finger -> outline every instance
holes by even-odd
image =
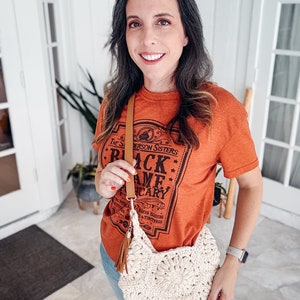
[[[212,287],[212,288],[209,295],[208,300],[217,300],[221,299],[222,291],[221,289],[216,289]]]
[[[122,169],[119,168],[115,166],[110,169],[111,174],[107,173],[110,175],[110,179],[115,182],[122,185],[126,182],[130,182],[132,179],[132,175]]]
[[[135,168],[124,161],[120,161],[116,162],[108,164],[104,170],[104,173],[108,172],[108,173],[110,172],[118,176],[124,180],[125,181],[129,181],[130,177],[129,175],[131,175],[131,176],[136,174],[136,172]],[[102,172],[103,174],[103,171]]]
[[[137,160],[135,159],[133,159],[132,166],[135,167],[137,162]],[[133,175],[134,175],[134,174],[133,173]]]
[[[114,186],[118,187],[116,188],[118,189],[124,185],[125,183],[125,181],[117,175],[114,174],[110,172],[106,172],[108,173],[103,174],[103,176],[100,181],[102,181],[100,182],[108,187]],[[128,174],[127,175],[128,177]]]
[[[121,160],[115,161],[109,165],[114,166],[116,166],[122,169],[128,173],[133,174],[131,175],[136,175],[136,171],[134,167],[134,165],[135,165],[137,161],[134,159],[132,164],[130,164],[124,160]]]

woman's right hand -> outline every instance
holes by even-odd
[[[108,164],[101,172],[97,173],[95,177],[95,181],[96,191],[102,196],[107,199],[112,198],[121,187],[127,182],[131,181],[129,174],[136,175],[136,171],[134,167],[136,160],[133,161],[133,166],[124,160],[118,160]]]

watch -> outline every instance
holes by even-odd
[[[239,249],[232,246],[229,246],[227,250],[226,254],[229,254],[238,258],[238,259],[241,263],[245,263],[249,254],[248,253],[245,249]]]

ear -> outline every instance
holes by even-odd
[[[189,41],[187,36],[185,36],[183,46],[185,47],[188,43]]]

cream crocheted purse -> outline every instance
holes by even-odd
[[[150,240],[140,226],[137,213],[134,207],[134,201],[136,198],[134,190],[134,182],[132,179],[130,184],[126,186],[127,198],[130,202],[131,208],[131,225],[122,244],[119,259],[116,265],[121,274],[119,284],[126,300],[166,299],[204,300],[208,297],[214,275],[218,267],[220,254],[215,240],[208,228],[204,226],[195,242],[194,246],[185,246],[159,252],[153,247]],[[131,162],[133,156],[131,144],[132,145],[133,116],[134,94],[129,101],[127,113],[125,149],[125,159]]]

